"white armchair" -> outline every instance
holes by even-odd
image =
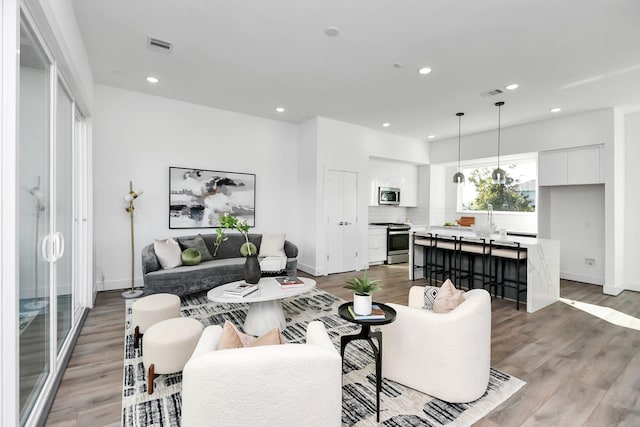
[[[396,320],[392,323],[381,327],[383,332],[382,364],[384,377],[442,400],[454,403],[471,402],[481,397],[487,389],[490,369],[491,325],[491,302],[489,293],[483,289],[475,289],[465,293],[465,301],[449,313],[439,314],[422,308],[424,304],[424,287],[415,286],[410,289],[409,306],[390,304],[397,312]]]
[[[342,405],[341,373],[341,359],[321,322],[313,321],[308,324],[305,344],[272,345],[216,351],[222,330],[219,325],[206,327],[192,356],[183,370],[182,403],[182,425],[186,427],[225,426],[340,426]]]

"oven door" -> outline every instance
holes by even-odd
[[[408,262],[409,258],[409,246],[410,234],[408,230],[388,230],[387,247],[387,263],[389,264],[405,262]]]

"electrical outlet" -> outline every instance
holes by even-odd
[[[586,265],[591,267],[595,266],[595,259],[589,258],[585,258],[585,263]]]

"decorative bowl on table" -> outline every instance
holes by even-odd
[[[472,230],[476,235],[478,237],[484,238],[488,238],[497,230],[497,225],[493,223],[485,223],[483,224],[475,224],[471,225]]]

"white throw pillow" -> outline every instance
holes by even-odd
[[[181,255],[182,251],[177,241],[171,238],[159,240],[157,238],[154,242],[154,251],[163,269],[170,269],[182,265]]]
[[[262,239],[260,247],[259,257],[287,257],[284,250],[285,234],[263,234]]]

